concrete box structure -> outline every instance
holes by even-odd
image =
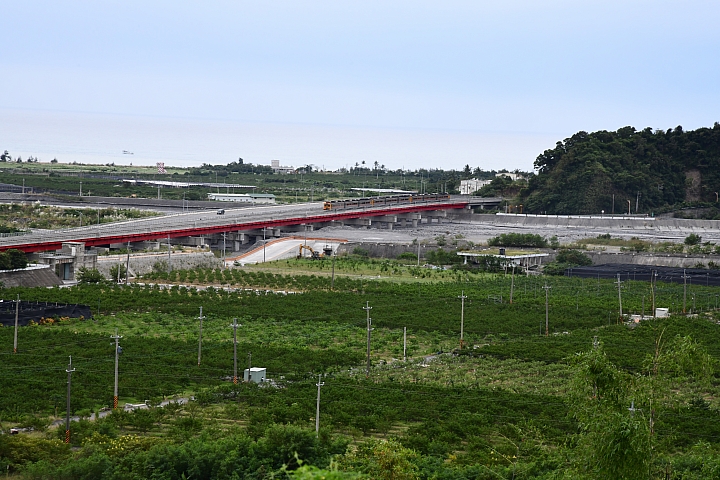
[[[97,259],[97,251],[86,251],[84,242],[62,242],[62,248],[54,253],[40,253],[36,259],[41,263],[50,266],[62,281],[75,281],[78,270],[82,267],[89,269],[96,269]]]
[[[244,381],[247,382],[261,383],[265,381],[266,377],[266,368],[252,367],[252,368],[244,370]]]

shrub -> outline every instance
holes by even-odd
[[[110,268],[110,275],[111,279],[115,281],[122,280],[126,277],[126,265],[123,263],[118,263]]]
[[[80,267],[77,276],[79,283],[86,284],[92,283],[96,284],[105,282],[105,277],[96,269],[88,269],[84,267]]]
[[[697,245],[702,242],[702,237],[699,235],[692,233],[686,237],[684,241],[685,245],[692,246]]]
[[[561,249],[556,258],[556,262],[560,263],[571,264],[569,265],[587,266],[592,265],[592,261],[589,256],[577,250],[573,249]]]
[[[565,263],[561,263],[556,261],[554,262],[550,262],[544,266],[543,271],[545,275],[559,276],[563,276],[567,268],[571,268],[573,265]]]

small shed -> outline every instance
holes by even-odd
[[[252,368],[244,370],[244,381],[247,382],[261,383],[265,381],[266,377],[266,368],[252,367]]]

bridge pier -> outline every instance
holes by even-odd
[[[377,216],[371,217],[371,223],[377,223],[379,227],[380,225],[384,225],[386,229],[391,230],[393,229],[393,225],[397,222],[398,217],[395,215],[383,215],[381,216]]]
[[[347,219],[342,222],[346,225],[350,225],[359,226],[363,227],[370,228],[372,224],[372,222],[371,218],[367,217],[363,218],[353,219]]]
[[[396,216],[400,224],[400,227],[403,228],[407,226],[409,221],[412,227],[416,228],[418,224],[422,217],[420,213],[406,213],[404,214],[400,214]]]

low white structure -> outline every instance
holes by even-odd
[[[525,179],[525,175],[518,173],[514,173],[506,172],[504,173],[500,173],[496,174],[496,177],[503,176],[510,178],[512,181],[516,181],[521,179]]]
[[[468,179],[470,180],[461,180],[460,187],[459,189],[461,194],[465,195],[469,195],[477,191],[486,185],[490,184],[491,180]]]
[[[296,169],[294,167],[288,166],[281,166],[279,160],[271,160],[271,167],[274,173],[285,174],[291,174],[296,173]]]
[[[519,267],[523,267],[527,269],[534,266],[538,266],[542,264],[542,259],[549,256],[549,254],[543,253],[539,253],[515,255],[494,254],[479,252],[457,252],[457,255],[464,257],[464,264],[468,264],[468,257],[486,257],[490,256],[500,258],[506,261],[508,265],[514,265]],[[505,248],[501,248],[501,252],[505,250]]]
[[[240,194],[218,193],[208,193],[209,200],[243,203],[260,204],[275,204],[275,195],[271,194]]]
[[[263,383],[266,379],[266,368],[252,367],[252,368],[244,370],[244,381],[246,382]]]

